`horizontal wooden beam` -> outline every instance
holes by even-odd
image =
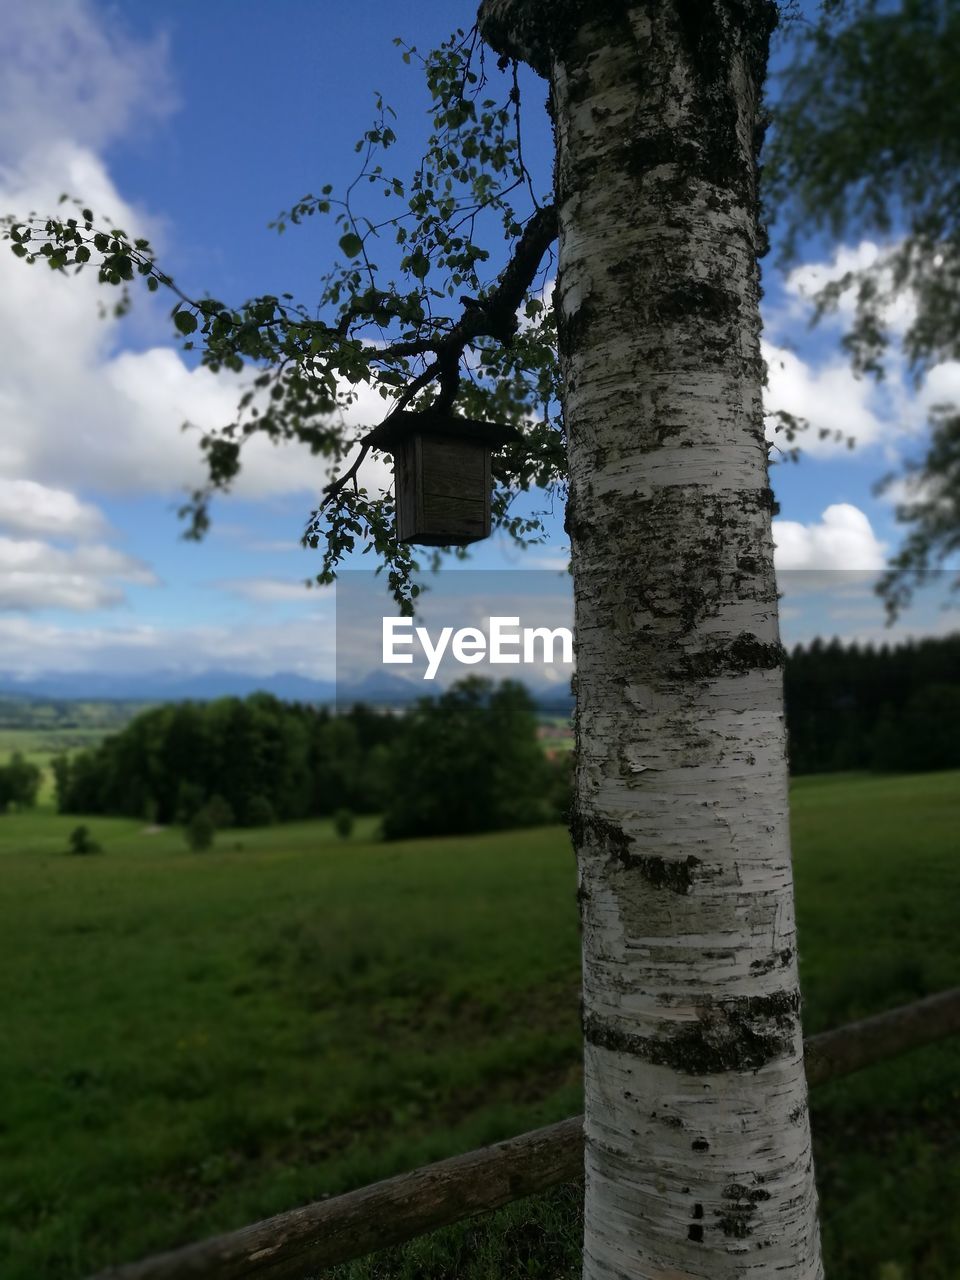
[[[865,1019],[807,1038],[804,1043],[806,1077],[811,1086],[846,1075],[911,1050],[960,1033],[960,988],[954,988]]]
[[[330,1199],[295,1209],[227,1234],[100,1273],[94,1280],[299,1280],[346,1261],[476,1215],[581,1176],[583,1156],[582,1116],[577,1116],[502,1142],[421,1168]],[[807,1079],[815,1085],[960,1032],[960,992],[960,987],[805,1040]]]

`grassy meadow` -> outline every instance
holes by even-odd
[[[221,834],[210,853],[191,854],[176,829],[148,833],[140,822],[91,818],[87,823],[103,854],[76,858],[63,852],[77,819],[40,812],[0,816],[0,1274],[7,1280],[72,1280],[105,1265],[211,1233],[571,1114],[580,1108],[577,927],[572,853],[561,828],[383,845],[368,821],[346,842],[320,822]],[[873,778],[844,775],[800,779],[793,788],[793,820],[805,1025],[811,1033],[960,982],[956,906],[960,893],[960,774]],[[960,1045],[946,1042],[816,1091],[814,1121],[828,1270],[833,1280],[954,1280],[960,1269]],[[338,1270],[338,1280],[490,1280],[494,1277],[574,1277],[577,1273],[578,1190],[559,1190]]]

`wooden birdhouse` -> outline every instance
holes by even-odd
[[[491,451],[521,437],[512,427],[429,410],[395,414],[370,435],[369,443],[394,455],[397,532],[399,541],[431,546],[466,545],[488,537],[491,532]]]

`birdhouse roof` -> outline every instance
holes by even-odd
[[[520,439],[522,434],[513,426],[455,416],[447,412],[437,412],[430,409],[417,412],[401,412],[392,415],[370,433],[366,441],[375,448],[393,451],[412,436],[418,434],[474,441],[495,448]]]

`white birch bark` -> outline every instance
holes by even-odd
[[[577,635],[577,780],[573,834],[578,856],[583,932],[586,1178],[585,1280],[759,1277],[806,1280],[822,1276],[803,1064],[788,824],[782,672],[771,542],[771,500],[761,410],[755,123],[773,10],[766,0],[594,1],[484,0],[481,29],[495,47],[525,58],[550,79],[557,148],[560,272],[556,289],[570,474],[568,525],[572,543]]]

